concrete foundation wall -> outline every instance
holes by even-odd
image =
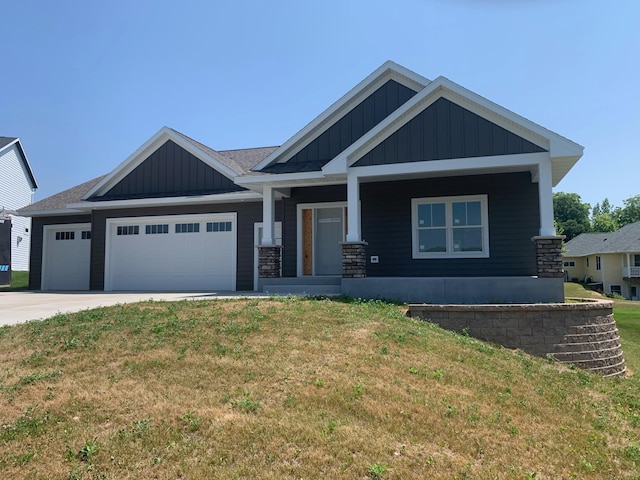
[[[369,277],[360,279],[342,278],[342,294],[357,298],[381,298],[409,302],[416,302],[436,304],[536,303],[564,302],[563,278],[511,277],[435,278]]]

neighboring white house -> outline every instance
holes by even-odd
[[[31,218],[23,217],[15,215],[15,210],[32,204],[35,190],[39,188],[19,138],[0,136],[0,217],[10,216],[12,222],[11,241],[12,271],[29,271],[29,260],[31,229]]]

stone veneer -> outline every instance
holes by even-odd
[[[279,278],[281,275],[281,254],[282,246],[277,245],[267,246],[258,245],[258,278]]]
[[[365,242],[342,242],[342,278],[366,278],[366,255],[365,248],[368,244]]]
[[[471,336],[500,344],[508,348],[516,348],[537,356],[551,356],[558,361],[607,376],[625,376],[626,369],[619,335],[613,315],[613,301],[573,299],[574,303],[482,305],[448,305],[414,304],[409,306],[408,315],[438,324],[445,329],[468,332]]]
[[[538,236],[531,239],[535,243],[536,249],[537,271],[539,278],[564,278],[564,274],[562,252],[562,243],[566,236]]]

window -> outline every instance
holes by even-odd
[[[175,227],[175,233],[198,233],[199,231],[200,224],[198,223],[184,223],[180,224],[176,224]]]
[[[83,240],[87,240],[91,239],[91,231],[82,231],[81,236],[81,237]]]
[[[489,257],[489,247],[487,195],[481,196],[468,196],[412,199],[413,258],[472,257]]]
[[[601,258],[600,256],[596,256],[596,270],[599,271],[601,270]]]
[[[119,236],[124,235],[139,235],[139,226],[137,225],[131,225],[129,226],[119,226],[118,225],[116,234]]]
[[[157,225],[146,225],[145,228],[145,234],[149,235],[152,234],[168,234],[169,232],[169,225],[167,224],[161,224]]]
[[[621,285],[611,285],[610,288],[610,293],[613,294],[622,295],[622,290]]]
[[[575,261],[566,261],[563,263],[564,267],[575,267]]]
[[[634,266],[639,267],[640,267],[640,256],[639,254],[635,254],[634,257]]]
[[[56,237],[55,235],[56,240],[74,240],[75,238],[75,232],[73,231],[69,231],[63,232],[65,231],[61,232],[56,232]]]
[[[228,232],[232,231],[232,222],[228,221],[229,222],[208,222],[206,225],[206,231],[209,232]]]
[[[588,269],[590,265],[589,264],[589,257],[587,257],[586,260],[586,266]]]

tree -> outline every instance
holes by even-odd
[[[590,231],[590,223],[589,212],[591,208],[588,203],[583,203],[580,196],[575,193],[556,192],[553,196],[554,214],[554,219],[569,240],[582,233]]]
[[[612,232],[618,229],[618,222],[616,218],[616,211],[620,209],[614,209],[614,208],[606,197],[601,204],[596,203],[592,210],[591,221],[591,231],[596,232]]]
[[[624,200],[623,199],[624,207],[622,208],[618,208],[614,213],[615,218],[619,226],[620,227],[635,222],[640,221],[640,195],[637,195]]]

